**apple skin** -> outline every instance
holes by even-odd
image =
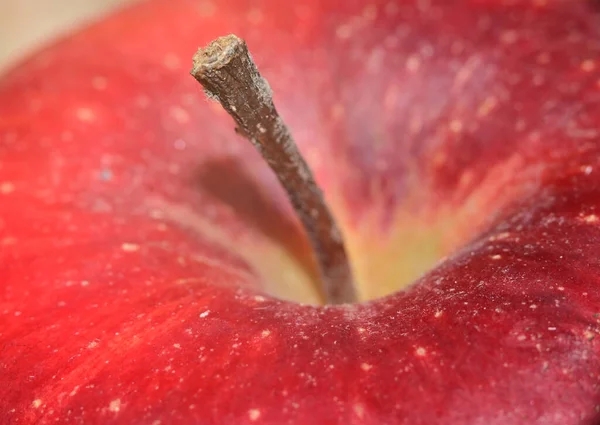
[[[221,1],[153,0],[122,12],[44,50],[5,75],[0,83],[0,418],[1,424],[593,424],[600,419],[600,258],[600,135],[600,20],[597,2],[445,0],[417,1]],[[311,305],[319,297],[313,287],[285,276],[286,267],[310,277],[313,269],[305,238],[274,177],[250,145],[233,134],[231,120],[205,98],[187,71],[193,51],[213,38],[232,32],[244,37],[275,92],[275,100],[341,221],[365,299],[373,301],[335,307]],[[432,257],[449,255],[408,288],[377,299],[378,294],[403,287],[393,279],[411,246],[405,241],[423,231],[425,238],[442,236],[442,244]]]

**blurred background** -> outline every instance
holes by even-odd
[[[109,12],[113,9],[136,0],[0,0],[0,72],[25,55],[48,40],[59,36],[72,29]]]

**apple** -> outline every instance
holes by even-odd
[[[274,0],[151,0],[118,13],[34,55],[1,77],[0,86],[0,424],[561,424],[596,424],[600,418],[600,103],[600,10],[594,1],[522,0],[332,0],[285,2]],[[354,278],[356,302],[324,305],[317,261],[309,239],[276,176],[250,144],[234,133],[232,120],[218,103],[207,101],[198,84],[188,74],[193,51],[230,32],[245,39],[257,65],[273,89],[275,103],[308,164],[341,231]]]

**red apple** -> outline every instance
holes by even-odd
[[[598,2],[555,0],[348,0],[285,2],[277,0],[152,0],[116,15],[41,52],[6,74],[0,84],[0,424],[6,424],[559,424],[592,424],[600,418],[600,208],[600,19]],[[343,230],[362,302],[337,306],[322,306],[310,249],[298,221],[274,175],[251,145],[232,132],[232,121],[217,104],[208,102],[188,72],[193,51],[217,36],[233,32],[244,37],[275,94],[275,102],[292,131]]]

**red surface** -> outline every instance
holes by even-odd
[[[309,1],[298,3],[240,0],[218,1],[155,0],[120,14],[42,52],[3,77],[0,87],[0,424],[433,424],[590,424],[599,419],[600,206],[600,19],[596,1],[530,1]],[[308,306],[274,299],[242,251],[282,243],[295,255],[306,255],[304,239],[277,183],[251,147],[233,134],[231,121],[205,100],[198,85],[186,73],[195,47],[229,31],[246,38],[259,66],[276,92],[276,101],[329,198],[335,199],[349,234],[360,232],[362,219],[376,210],[382,235],[398,225],[391,217],[398,210],[418,219],[432,211],[476,208],[471,240],[407,290],[369,303],[337,307]]]

